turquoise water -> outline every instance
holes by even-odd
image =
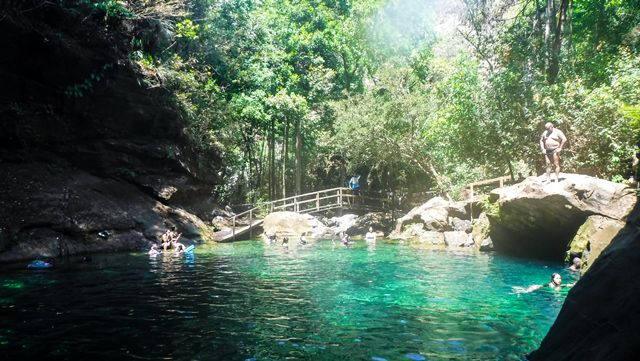
[[[35,271],[4,266],[0,278],[0,353],[9,360],[43,356],[46,360],[91,359],[136,360],[383,360],[521,360],[526,353],[536,348],[558,313],[567,292],[544,290],[523,294],[515,293],[512,287],[547,282],[551,272],[559,271],[568,283],[571,277],[559,264],[538,263],[494,255],[422,250],[403,245],[379,243],[374,249],[361,243],[349,248],[326,241],[291,250],[251,241],[213,246],[199,246],[194,257],[160,256],[154,259],[144,254],[123,254],[95,256],[90,264],[69,259],[52,270]]]

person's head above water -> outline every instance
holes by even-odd
[[[551,283],[557,286],[561,285],[562,281],[562,279],[559,273],[555,273],[554,271],[551,276]]]
[[[582,260],[578,257],[574,257],[572,261],[572,268],[577,270],[582,268]]]

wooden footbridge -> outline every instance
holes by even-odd
[[[269,202],[264,202],[253,205],[250,209],[230,217],[231,225],[230,230],[216,232],[216,241],[221,242],[231,241],[247,234],[252,237],[254,230],[262,225],[264,216],[271,212],[282,211],[290,211],[300,213],[315,213],[335,209],[352,209],[368,211],[393,210],[397,204],[391,194],[372,193],[360,191],[356,192],[348,188],[338,187],[289,197]]]
[[[349,209],[365,211],[394,211],[399,205],[399,200],[391,193],[376,193],[361,191],[355,192],[349,188],[343,187],[337,187],[261,203],[251,205],[250,209],[234,215],[230,217],[230,229],[216,232],[215,238],[219,242],[226,242],[235,240],[248,234],[251,239],[256,228],[261,227],[265,216],[269,213],[279,211],[290,211],[300,213],[315,213],[335,209]],[[496,185],[502,186],[512,178],[508,176],[495,178],[472,183],[467,186],[469,200],[473,199],[478,188]]]

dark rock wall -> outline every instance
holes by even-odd
[[[570,292],[556,321],[542,342],[539,349],[529,355],[530,360],[636,360],[640,350],[640,208],[637,204],[626,225]]]
[[[568,204],[563,196],[550,195],[543,200],[535,199],[518,199],[503,205],[499,219],[494,219],[491,226],[491,235],[496,251],[527,258],[548,259],[558,261],[563,260],[570,241],[590,214],[577,210],[566,212],[563,208]]]
[[[222,160],[215,149],[205,150],[192,146],[184,130],[186,126],[169,93],[161,87],[147,88],[142,80],[141,70],[129,58],[131,39],[146,26],[138,20],[106,19],[99,14],[87,15],[74,1],[8,1],[0,6],[0,183],[0,261],[23,259],[40,255],[55,256],[97,251],[144,248],[170,225],[191,229],[202,229],[204,225],[183,210],[190,211],[206,219],[212,207],[211,190],[217,182]],[[107,239],[96,236],[102,230],[109,230]],[[203,236],[191,232],[194,239]]]

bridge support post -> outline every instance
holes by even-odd
[[[253,237],[253,220],[252,213],[253,209],[252,208],[249,212],[249,238],[252,239]]]
[[[236,216],[233,217],[232,228],[232,238],[235,242],[235,236],[236,220]]]

